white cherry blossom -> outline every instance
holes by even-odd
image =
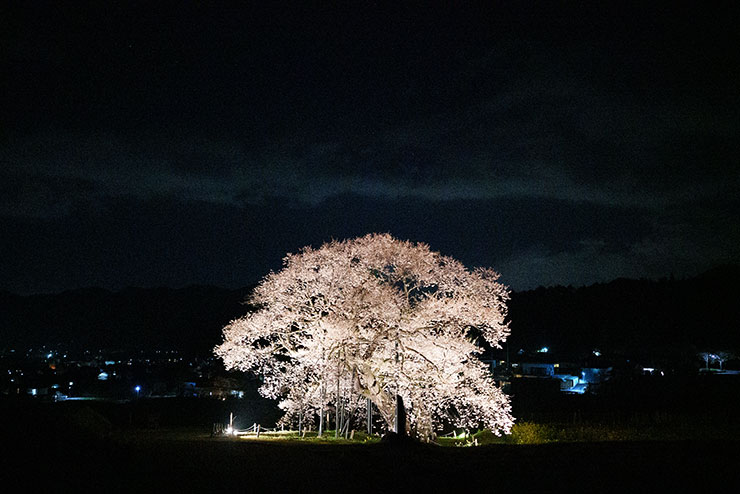
[[[265,397],[280,399],[286,422],[299,415],[308,419],[328,408],[343,417],[360,416],[368,397],[391,429],[394,418],[396,393],[404,399],[411,431],[422,439],[430,440],[444,423],[463,428],[487,427],[498,434],[509,431],[513,423],[508,397],[498,388],[486,366],[475,356],[483,350],[474,341],[478,335],[497,348],[510,332],[505,320],[508,289],[498,282],[498,274],[489,269],[467,269],[459,261],[430,250],[425,244],[398,240],[387,234],[370,234],[360,238],[327,243],[317,249],[305,248],[299,253],[286,255],[282,271],[266,276],[251,295],[250,303],[258,308],[224,327],[224,342],[214,350],[228,368],[257,373],[265,379],[260,390]]]

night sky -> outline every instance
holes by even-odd
[[[0,289],[23,294],[96,286],[114,289],[130,286],[248,285],[281,266],[281,257],[302,247],[379,231],[421,242],[470,266],[491,266],[502,274],[502,281],[516,290],[559,284],[586,285],[618,278],[688,277],[720,264],[740,262],[740,19],[731,11],[676,10],[676,2],[625,10],[623,6],[597,7],[591,2],[546,3],[529,9],[493,8],[461,11],[456,2],[410,7],[351,1],[352,8],[289,6],[232,10],[202,2],[81,3],[3,2],[0,11]]]

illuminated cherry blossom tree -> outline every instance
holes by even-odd
[[[325,409],[334,411],[335,423],[347,427],[348,419],[364,410],[367,397],[377,409],[389,428],[393,429],[396,395],[401,396],[407,408],[409,429],[420,438],[430,440],[443,423],[465,428],[488,427],[497,434],[509,431],[513,423],[508,398],[495,383],[486,366],[475,356],[483,350],[475,341],[481,337],[497,348],[510,332],[504,321],[509,290],[497,281],[500,275],[489,269],[466,269],[459,261],[430,250],[425,244],[398,240],[386,234],[371,234],[351,240],[333,241],[316,249],[305,247],[300,253],[286,255],[282,271],[266,276],[251,295],[250,303],[259,308],[224,327],[224,342],[214,350],[228,369],[250,371],[263,376],[262,395],[279,400],[287,420],[318,415],[322,427]]]

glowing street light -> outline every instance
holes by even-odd
[[[138,385],[134,387],[136,394],[137,398],[139,397],[139,393],[141,389],[142,388]]]
[[[227,435],[236,435],[236,431],[233,426],[233,422],[234,418],[233,411],[232,413],[231,411],[229,420],[229,424],[226,428],[226,431],[225,431]]]

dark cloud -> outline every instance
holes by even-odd
[[[246,208],[202,202],[179,202],[168,199],[141,201],[131,198],[112,200],[91,210],[77,210],[65,218],[50,220],[17,219],[3,222],[8,235],[2,240],[2,247],[15,261],[4,266],[3,279],[13,282],[16,289],[24,292],[42,290],[45,285],[54,288],[102,284],[106,286],[149,285],[183,286],[194,282],[236,286],[258,279],[272,269],[279,269],[281,256],[307,245],[318,245],[330,239],[358,236],[370,231],[389,232],[399,237],[428,243],[436,250],[455,257],[469,265],[494,266],[503,273],[505,282],[518,289],[553,283],[579,284],[642,273],[650,259],[662,259],[663,265],[652,270],[658,275],[676,259],[667,251],[675,246],[675,238],[663,239],[644,211],[551,200],[467,200],[447,201],[370,199],[352,195],[331,198],[313,207],[288,207],[281,198],[265,199],[263,203]]]
[[[558,283],[582,284],[613,278],[691,274],[719,262],[740,262],[737,219],[740,184],[736,80],[738,75],[737,34],[732,17],[709,11],[545,6],[546,12],[488,8],[474,12],[360,5],[346,12],[335,9],[301,11],[246,8],[229,11],[202,6],[108,8],[94,5],[73,9],[51,3],[47,9],[9,8],[2,40],[3,125],[0,140],[0,223],[3,233],[2,287],[22,291],[47,290],[94,284],[108,286],[204,283],[235,285],[250,283],[278,265],[283,254],[305,245],[377,231],[425,242],[472,265],[493,265],[515,289]]]

